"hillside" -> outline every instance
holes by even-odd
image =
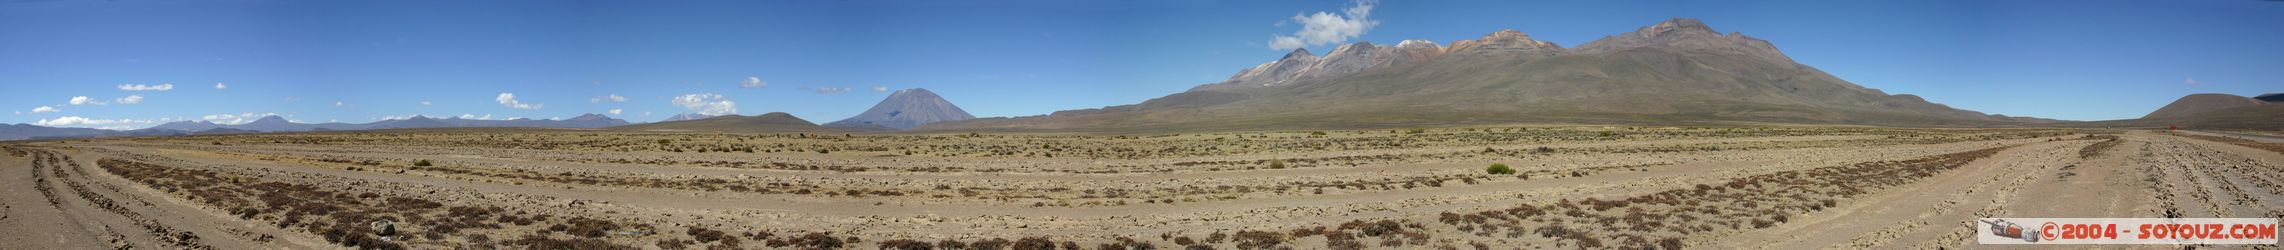
[[[1272,62],[1241,71],[1230,79],[1133,105],[1056,112],[1050,115],[1007,118],[990,118],[926,125],[923,129],[948,130],[1205,130],[1380,127],[1513,123],[1676,124],[1777,123],[1947,127],[2016,125],[2055,122],[2043,119],[2000,116],[1952,108],[1911,95],[1896,95],[1860,86],[1791,60],[1769,42],[1736,33],[1721,34],[1695,19],[1670,20],[1568,49],[1512,30],[1494,32],[1479,39],[1455,42],[1447,48],[1414,39],[1394,47],[1362,43],[1343,45],[1321,58],[1300,49]]]
[[[2174,128],[2200,130],[2225,129],[2246,129],[2265,130],[2284,129],[2284,104],[2271,103],[2229,94],[2193,94],[2181,98],[2153,112],[2143,118],[2135,119],[2054,124],[2065,127],[2109,128]]]
[[[808,121],[783,112],[774,112],[755,116],[731,115],[714,116],[701,119],[628,125],[607,128],[611,130],[668,132],[724,132],[747,133],[813,133],[846,132],[846,130],[820,126]]]
[[[2142,119],[2173,118],[2189,117],[2199,113],[2243,107],[2262,105],[2267,103],[2251,98],[2227,94],[2194,94],[2183,97],[2142,117]]]

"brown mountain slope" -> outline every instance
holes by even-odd
[[[607,128],[611,130],[681,132],[722,132],[745,133],[814,133],[847,132],[848,130],[819,126],[806,120],[781,112],[774,112],[756,116],[728,115],[718,116],[701,119],[628,125]]]
[[[1392,56],[1440,55],[1426,60],[1366,60],[1387,62],[1343,75],[1307,69],[1293,70],[1305,78],[1262,76],[1259,70],[1248,70],[1230,80],[1132,105],[1057,112],[1046,116],[980,119],[927,125],[924,129],[1154,130],[1335,128],[1507,123],[1702,124],[1741,123],[1779,123],[1920,126],[1980,126],[2045,122],[2050,120],[1997,116],[1950,108],[1909,95],[1893,95],[1853,84],[1789,59],[1765,41],[1735,33],[1720,34],[1694,19],[1674,19],[1629,33],[1603,38],[1576,49],[1565,49],[1513,31],[1498,31],[1478,40],[1457,42],[1444,53],[1370,53]],[[1255,79],[1303,79],[1277,84],[1247,84]],[[1282,61],[1317,63],[1311,59]]]
[[[2212,129],[2244,129],[2267,130],[2284,129],[2284,104],[2264,104],[2201,112],[2179,116],[2123,120],[2076,123],[2067,124],[2071,127],[2145,128],[2163,128],[2172,127],[2201,130]]]
[[[2208,93],[2206,94],[2194,94],[2183,97],[2142,117],[2144,119],[2188,117],[2195,114],[2212,111],[2261,105],[2265,102],[2246,97],[2227,94],[2218,94]]]

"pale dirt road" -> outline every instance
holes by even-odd
[[[1712,248],[1801,249],[1812,248],[1881,249],[2041,248],[2036,246],[1985,246],[1974,242],[1975,219],[1989,217],[2074,218],[2131,217],[2165,217],[2169,210],[2181,217],[2284,218],[2283,190],[2276,183],[2284,174],[2284,157],[2272,152],[2157,133],[2137,131],[2123,136],[2121,143],[2093,157],[2081,159],[2077,151],[2097,141],[2046,142],[2017,147],[1931,179],[1862,199],[1857,203],[1813,213],[1780,226],[1723,237]],[[2174,248],[2169,246],[2086,246],[2098,248]]]
[[[237,219],[110,175],[94,167],[93,157],[47,154],[35,154],[24,157],[8,156],[0,165],[5,181],[0,183],[8,191],[0,196],[0,204],[6,204],[0,223],[0,249],[76,249],[104,246],[120,248],[259,249],[299,249],[326,248],[331,245],[304,234],[286,232],[257,222]]]

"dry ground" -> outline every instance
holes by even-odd
[[[1295,249],[1412,248],[1505,249],[1640,248],[1972,248],[1973,217],[2284,217],[2284,144],[2203,134],[2132,131],[2011,129],[1480,127],[1412,130],[1302,131],[1135,135],[1029,134],[872,135],[643,133],[575,130],[416,130],[108,139],[6,143],[0,170],[0,249],[169,248],[259,249],[362,248],[925,248],[944,249],[1132,248]],[[1493,163],[1512,166],[1519,174],[1486,173]]]

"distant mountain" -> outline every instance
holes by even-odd
[[[194,135],[209,135],[232,134],[239,134],[260,133],[259,131],[225,128],[215,128],[190,133]]]
[[[2142,117],[2142,119],[2169,118],[2187,117],[2199,113],[2250,106],[2263,105],[2268,103],[2256,99],[2227,94],[2219,94],[2208,93],[2204,94],[2194,94],[2183,97]]]
[[[2145,127],[2172,127],[2176,126],[2183,129],[2244,129],[2275,130],[2284,129],[2284,104],[2264,104],[2209,111],[2174,117],[2138,120],[2127,124]]]
[[[243,124],[223,126],[228,128],[269,132],[292,131],[307,131],[322,127],[317,125],[300,123],[293,122],[278,116],[273,115],[263,117],[251,122]],[[340,128],[330,127],[325,127],[329,129],[340,130]]]
[[[695,120],[708,118],[716,116],[696,113],[684,113],[672,116],[660,121],[661,122],[669,122],[678,121]]]
[[[783,112],[774,112],[755,116],[729,115],[717,116],[700,119],[628,125],[607,128],[611,130],[642,131],[695,132],[777,133],[805,133],[848,132],[848,130],[825,127]]]
[[[224,128],[226,125],[214,123],[202,120],[198,120],[196,121],[180,121],[167,123],[152,127],[149,129],[160,129],[186,131],[202,131],[220,128]]]
[[[542,128],[601,128],[630,124],[626,121],[597,114],[583,114],[583,115],[564,120],[544,119],[535,120],[531,119],[487,120],[452,118],[438,119],[419,116],[403,119],[371,123],[352,129],[382,129],[415,128],[474,127],[519,127]]]
[[[2244,129],[2273,130],[2284,129],[2284,104],[2273,104],[2267,104],[2238,107],[2185,114],[2151,118],[2071,123],[2058,125],[2070,127],[2132,128],[2172,128],[2201,130],[2224,129]]]
[[[853,117],[825,124],[823,126],[846,128],[862,128],[878,126],[900,130],[911,129],[928,123],[974,119],[975,117],[938,95],[926,89],[915,88],[897,91],[866,111]]]
[[[1202,130],[1383,127],[1513,123],[1710,124],[1842,124],[1900,126],[2002,126],[2059,122],[2054,120],[1994,115],[1948,107],[1911,95],[1892,94],[1860,86],[1792,60],[1767,41],[1735,33],[1720,33],[1696,19],[1678,18],[1567,49],[1550,42],[1536,40],[1519,31],[1502,30],[1474,39],[1438,46],[1428,41],[1408,40],[1391,47],[1362,42],[1341,46],[1322,58],[1298,49],[1274,61],[1240,71],[1227,80],[1131,105],[1060,111],[1040,116],[977,119],[924,125],[922,129],[1057,130]]]
[[[183,121],[167,123],[149,128],[123,131],[82,128],[59,128],[22,124],[10,125],[0,124],[0,140],[141,136],[156,136],[230,134],[269,132],[331,131],[356,130],[427,128],[488,127],[573,128],[600,128],[627,125],[626,121],[596,114],[587,114],[562,120],[546,119],[541,120],[525,119],[497,120],[484,120],[453,118],[440,119],[418,116],[401,119],[393,119],[361,124],[337,123],[310,124],[293,122],[278,116],[266,116],[244,124],[227,125],[203,121]]]
[[[27,124],[0,124],[0,140],[20,140],[40,138],[51,138],[85,136],[99,135],[113,132],[115,131],[87,128],[67,128],[49,127]]]
[[[2261,101],[2275,103],[2284,102],[2284,93],[2268,93],[2266,94],[2259,95],[2253,98]]]
[[[596,114],[585,114],[574,118],[561,120],[547,119],[538,120],[528,119],[494,120],[465,119],[456,117],[440,119],[422,116],[414,116],[409,118],[384,120],[361,124],[339,123],[308,124],[292,122],[277,116],[266,116],[249,123],[232,125],[217,124],[204,121],[185,121],[162,124],[151,128],[182,131],[205,131],[215,129],[226,129],[268,132],[363,130],[386,129],[427,128],[485,127],[573,128],[600,128],[629,124],[626,121]]]

